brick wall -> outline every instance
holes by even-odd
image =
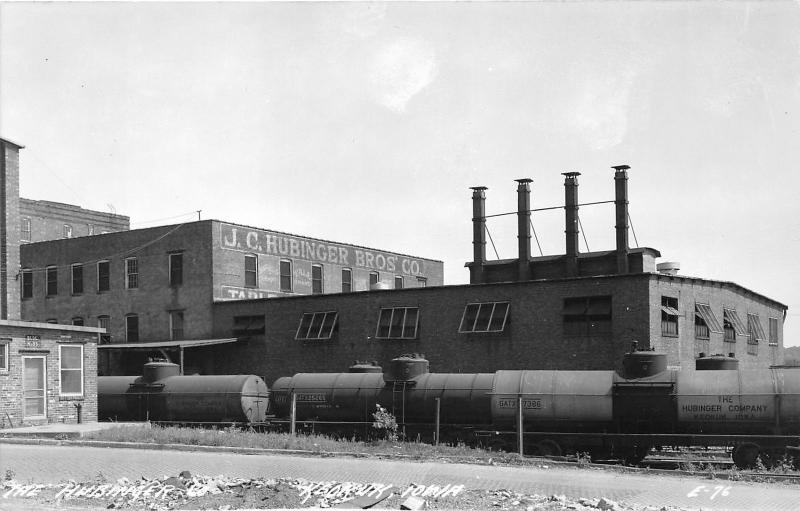
[[[700,353],[728,355],[733,352],[741,368],[759,368],[783,364],[783,320],[785,307],[741,287],[720,282],[697,279],[660,275],[652,279],[650,289],[650,303],[660,305],[662,295],[678,298],[679,309],[678,324],[678,336],[664,335],[661,328],[661,311],[659,307],[651,308],[651,337],[656,348],[668,354],[668,366],[693,367],[693,361]],[[695,334],[695,303],[708,304],[720,324],[723,325],[723,308],[734,309],[747,328],[747,314],[757,314],[767,337],[749,350],[747,336],[737,336],[736,342],[725,342],[722,333],[711,332],[708,339],[698,339]],[[774,346],[769,343],[769,318],[778,319],[778,341]]]
[[[21,318],[20,303],[20,291],[17,273],[20,263],[19,247],[20,243],[19,236],[19,152],[20,146],[0,139],[2,158],[2,203],[0,223],[3,232],[0,232],[0,261],[2,262],[0,270],[0,288],[3,294],[0,306],[0,319],[17,319]]]
[[[97,329],[39,324],[28,324],[17,321],[0,321],[0,342],[8,345],[9,358],[7,371],[0,370],[0,424],[4,427],[39,424],[57,422],[76,423],[78,419],[78,409],[76,405],[80,405],[82,422],[92,422],[97,420]],[[26,416],[24,409],[23,390],[23,357],[44,357],[46,380],[45,407],[46,415],[39,417]],[[83,393],[77,396],[63,396],[60,391],[60,371],[61,367],[60,346],[83,346]]]
[[[82,317],[87,325],[96,326],[98,315],[110,316],[109,334],[114,342],[125,342],[125,315],[137,314],[139,318],[139,336],[141,340],[170,340],[169,311],[184,310],[184,338],[208,338],[211,332],[212,271],[211,252],[207,246],[212,222],[205,221],[124,232],[22,245],[23,269],[33,269],[34,297],[22,300],[23,317],[28,320],[43,321],[54,319],[63,324],[70,324],[73,317]],[[169,253],[183,251],[183,283],[178,286],[169,286]],[[130,290],[125,287],[126,257],[136,257],[138,264],[138,287]],[[72,263],[84,263],[83,293],[76,295],[71,294],[71,267]],[[50,264],[58,267],[58,296],[45,297],[46,274],[44,270]],[[110,265],[110,291],[98,292],[97,262],[101,260],[108,260]]]
[[[71,229],[71,237],[76,237],[113,232],[126,231],[130,229],[130,220],[128,216],[85,209],[78,206],[48,201],[40,201],[21,198],[19,206],[19,220],[15,225],[21,225],[22,219],[30,220],[30,240],[25,241],[35,242],[53,240],[65,238],[64,226],[69,225]]]
[[[653,273],[551,281],[476,285],[390,291],[373,291],[340,295],[267,299],[215,304],[214,310],[215,337],[232,336],[234,316],[264,314],[266,321],[266,333],[235,344],[217,347],[215,373],[255,373],[272,382],[276,377],[299,372],[343,371],[356,360],[375,360],[385,367],[391,359],[405,353],[425,353],[434,372],[490,372],[502,369],[620,370],[622,357],[635,340],[640,348],[652,346],[669,354],[670,365],[693,366],[695,357],[694,339],[675,342],[661,338],[661,279]],[[565,336],[563,322],[564,298],[587,296],[612,296],[612,330],[609,336]],[[502,333],[462,334],[458,332],[466,303],[510,301],[510,323]],[[418,340],[375,339],[380,308],[401,306],[420,307]],[[295,334],[304,312],[330,311],[338,311],[338,332],[332,341],[296,341]],[[769,307],[779,311],[779,305],[740,288],[709,283],[704,288],[720,302],[736,298],[743,307]],[[744,366],[766,367],[774,362],[766,355],[743,361]],[[690,288],[704,286],[690,280],[671,283],[688,295]]]

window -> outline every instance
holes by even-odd
[[[110,291],[110,261],[99,261],[97,264],[98,290],[98,292]]]
[[[64,224],[63,229],[63,238],[72,238],[73,231],[72,230],[72,226],[68,224]]]
[[[769,345],[779,345],[779,336],[778,331],[779,327],[778,318],[769,318]]]
[[[336,331],[338,315],[337,311],[329,311],[325,312],[304,313],[302,317],[295,336],[295,340],[320,340],[331,339]]]
[[[381,308],[376,333],[376,338],[393,339],[414,339],[417,337],[418,323],[418,307],[396,307],[392,308]]]
[[[21,222],[21,226],[20,241],[25,242],[31,242],[31,218],[22,218]]]
[[[170,339],[174,341],[177,340],[184,340],[184,311],[170,311],[169,315],[170,321]]]
[[[314,264],[311,266],[312,272],[312,294],[319,294],[323,293],[323,269],[322,265]]]
[[[100,340],[99,344],[107,344],[111,343],[112,338],[109,331],[110,327],[110,317],[103,315],[98,317],[98,327],[106,330],[106,333],[100,335]]]
[[[395,289],[402,289],[404,286],[404,281],[402,276],[395,276],[394,281],[394,285]]]
[[[427,278],[423,277],[416,277],[417,281],[418,287],[426,287],[427,285]]]
[[[723,308],[723,317],[724,341],[729,342],[736,342],[737,336],[745,335],[745,331],[743,323],[734,309],[727,308]]]
[[[459,329],[459,333],[490,332],[500,332],[504,330],[507,321],[507,317],[509,309],[509,302],[486,302],[484,303],[473,303],[467,304],[464,311]]]
[[[126,336],[126,343],[135,343],[139,341],[139,328],[138,315],[133,314],[125,316]]]
[[[9,371],[9,346],[12,339],[0,339],[0,371]]]
[[[125,285],[127,289],[133,289],[138,288],[138,278],[139,274],[138,269],[138,259],[135,257],[125,259],[126,270],[126,274]]]
[[[563,320],[564,336],[584,337],[607,336],[611,334],[612,324],[611,309],[611,296],[593,296],[591,297],[582,297],[568,298],[564,299]]]
[[[708,339],[711,332],[716,333],[723,333],[723,329],[710,306],[708,304],[696,303],[695,306],[695,337],[701,339]]]
[[[22,298],[33,298],[33,274],[32,270],[28,269],[24,269],[22,272]]]
[[[58,291],[58,274],[57,267],[53,266],[46,267],[46,296],[53,296],[57,295]]]
[[[369,285],[371,290],[373,286],[377,285],[380,279],[379,278],[379,273],[377,272],[370,272],[369,275]]]
[[[253,255],[245,255],[245,261],[244,259],[245,266],[244,270],[245,274],[245,287],[258,287],[258,265],[257,256]]]
[[[182,285],[183,279],[183,253],[173,253],[169,255],[169,282],[170,286],[177,286]]]
[[[759,316],[756,314],[747,314],[748,322],[748,344],[757,344],[761,341],[765,340],[766,338],[763,328],[760,322]]]
[[[72,294],[83,294],[83,266],[80,264],[74,264],[71,266],[72,280]]]
[[[662,335],[669,336],[678,336],[678,320],[679,316],[678,305],[678,298],[665,296],[662,296],[661,313],[661,325]]]
[[[280,279],[280,291],[285,292],[292,292],[293,281],[292,276],[292,264],[290,260],[281,259],[279,265]]]
[[[234,316],[233,336],[240,337],[256,335],[263,335],[265,332],[265,319],[263,315],[249,315],[245,316]]]
[[[46,368],[44,356],[22,356],[23,372],[23,414],[25,418],[46,417]]]
[[[349,268],[342,268],[342,293],[348,293],[352,291],[352,270]]]
[[[73,317],[71,321],[72,325],[77,326],[84,326],[84,319],[81,317]]]
[[[65,396],[83,396],[83,345],[77,345],[73,346],[61,345],[59,347],[60,371],[60,395]]]

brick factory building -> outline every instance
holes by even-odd
[[[371,287],[410,288],[442,285],[443,262],[406,255],[211,220],[107,234],[27,244],[21,250],[22,313],[25,319],[64,324],[98,325],[108,330],[101,350],[110,352],[139,351],[139,356],[101,357],[100,374],[139,374],[145,352],[160,348],[173,352],[187,371],[214,372],[209,346],[236,341],[232,336],[214,337],[213,304],[229,300],[365,291]]]
[[[122,231],[130,230],[130,219],[126,216],[85,209],[74,205],[48,201],[20,198],[19,206],[20,212],[20,242],[26,243],[85,236]]]
[[[0,427],[31,425],[53,422],[97,421],[96,375],[98,335],[104,330],[95,328],[20,321],[20,236],[19,153],[23,146],[0,137],[0,274],[0,418]]]
[[[617,247],[613,251],[578,253],[577,173],[566,174],[566,255],[531,258],[529,180],[518,180],[520,258],[487,262],[485,254],[485,187],[473,189],[474,259],[468,264],[473,284],[422,289],[378,290],[335,296],[315,296],[217,303],[214,307],[214,336],[247,339],[225,348],[225,357],[216,357],[216,373],[256,373],[270,380],[297,372],[343,371],[356,360],[374,360],[385,366],[393,357],[410,352],[425,353],[435,372],[485,372],[503,369],[620,369],[623,354],[636,342],[640,347],[667,353],[670,368],[690,369],[701,354],[735,354],[742,368],[766,367],[783,363],[783,325],[787,306],[733,283],[677,275],[675,263],[656,264],[657,249],[628,247],[627,167],[618,167],[615,174],[616,191]]]

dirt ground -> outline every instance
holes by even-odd
[[[0,510],[6,511],[98,509],[142,510],[153,511],[188,510],[298,509],[302,508],[391,509],[420,509],[553,511],[557,510],[676,511],[676,508],[647,507],[627,507],[606,499],[571,499],[556,495],[528,495],[502,490],[470,490],[458,487],[413,487],[405,488],[379,487],[342,482],[317,483],[295,479],[233,479],[222,476],[206,477],[183,473],[178,476],[152,480],[130,481],[124,478],[114,482],[105,481],[71,482],[58,485],[28,485],[9,479],[3,481]]]

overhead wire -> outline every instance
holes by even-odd
[[[49,265],[44,267],[32,268],[21,268],[20,273],[24,272],[44,272],[50,268],[70,268],[75,265],[89,265],[119,257],[126,257],[137,253],[146,248],[171,235],[187,223],[186,222],[177,225],[168,231],[147,242],[133,248],[121,251],[110,255],[87,261],[81,261],[70,263],[67,265]]]

